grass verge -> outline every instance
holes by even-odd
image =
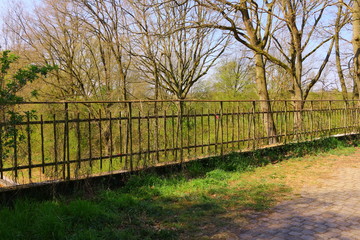
[[[290,145],[271,149],[259,150],[252,153],[240,154],[231,154],[223,161],[219,158],[213,158],[206,161],[192,162],[181,172],[169,175],[159,175],[148,173],[131,177],[123,188],[108,190],[104,189],[90,196],[81,193],[76,196],[65,196],[49,201],[37,201],[29,199],[18,199],[12,207],[0,207],[0,238],[5,240],[10,239],[207,239],[216,234],[223,228],[240,228],[246,224],[249,215],[266,210],[282,199],[293,197],[299,187],[306,183],[315,183],[320,176],[328,174],[331,166],[335,166],[339,156],[353,154],[356,150],[357,140],[343,141],[331,138],[317,141]]]

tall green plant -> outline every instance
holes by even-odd
[[[18,94],[27,84],[32,82],[42,76],[46,76],[48,72],[56,68],[56,66],[44,65],[46,66],[30,65],[15,70],[13,74],[10,73],[13,64],[17,62],[20,57],[15,54],[11,53],[11,51],[7,50],[1,53],[0,58],[0,128],[0,154],[2,158],[6,158],[11,148],[14,147],[16,140],[20,141],[24,139],[24,136],[20,135],[15,125],[23,120],[25,117],[31,119],[36,118],[35,111],[28,111],[21,113],[13,111],[12,105],[24,101],[23,97]],[[34,91],[30,94],[37,95],[36,91]]]

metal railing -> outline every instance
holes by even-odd
[[[0,132],[0,178],[11,180],[19,184],[57,180],[66,180],[124,171],[131,171],[158,165],[185,161],[212,156],[223,156],[232,152],[251,150],[273,144],[285,144],[291,142],[304,141],[339,134],[359,133],[359,105],[357,101],[319,100],[302,102],[301,109],[297,108],[296,101],[288,100],[270,101],[271,111],[263,111],[261,101],[160,100],[156,101],[148,100],[137,101],[87,102],[29,102],[14,104],[0,104],[1,115]],[[272,122],[274,129],[269,131]]]

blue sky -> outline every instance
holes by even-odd
[[[40,3],[42,1],[40,0],[6,0],[0,0],[0,15],[3,16],[3,15],[7,10],[7,9],[11,8],[15,1],[18,1],[24,3],[25,6],[29,8],[33,8],[36,3]],[[2,24],[2,19],[0,19],[0,24]]]

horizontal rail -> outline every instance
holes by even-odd
[[[72,102],[25,102],[12,106],[1,104],[3,108],[12,111],[3,111],[2,122],[0,122],[0,179],[10,179],[18,184],[57,180],[65,180],[101,174],[111,171],[130,171],[158,165],[176,162],[181,163],[190,159],[195,159],[200,157],[223,156],[229,153],[256,149],[269,145],[303,141],[340,134],[360,133],[360,109],[357,100],[308,100],[300,107],[295,104],[296,100],[275,100],[269,101],[268,109],[264,108],[264,101],[252,100],[191,100],[151,100]],[[114,103],[127,103],[119,107]],[[33,110],[30,115],[24,113]],[[159,102],[163,104],[153,104]]]
[[[18,102],[6,102],[0,103],[0,105],[7,105],[30,104],[66,104],[64,103],[73,104],[110,104],[123,103],[121,104],[128,103],[153,103],[186,102],[198,102],[202,103],[207,102],[211,103],[230,102],[237,103],[235,102],[241,103],[264,102],[359,102],[360,100],[356,99],[352,100],[327,99],[311,100],[258,100],[212,100],[190,99],[169,99],[167,100],[128,100],[106,101],[40,101]]]

